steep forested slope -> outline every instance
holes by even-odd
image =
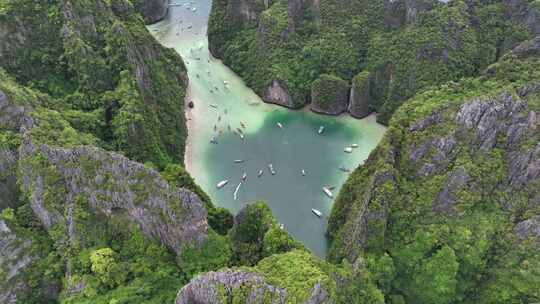
[[[388,123],[391,115],[400,104],[422,88],[476,74],[518,43],[540,32],[538,21],[540,17],[536,1],[468,1],[402,0],[398,1],[328,0],[315,1],[289,0],[262,1],[250,0],[214,0],[209,27],[209,40],[212,53],[226,62],[234,70],[266,101],[296,108],[311,102],[314,111],[334,114],[348,110],[353,116],[362,117],[377,110],[379,122]],[[350,97],[336,97],[342,86],[332,90],[325,73],[350,82],[353,90]],[[338,107],[329,107],[327,103],[337,103]]]
[[[333,240],[329,260],[336,262],[346,259],[352,262],[364,259],[382,278],[378,286],[390,297],[403,299],[408,303],[521,303],[534,302],[540,300],[540,256],[538,252],[540,237],[540,69],[540,36],[519,46],[485,71],[481,77],[448,83],[415,96],[398,109],[391,120],[387,135],[365,164],[353,173],[340,192],[330,218],[329,233]]]

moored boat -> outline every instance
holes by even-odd
[[[347,153],[352,153],[353,152],[353,148],[349,147],[345,147],[344,152]]]
[[[323,191],[328,197],[333,198],[333,194],[329,188],[325,186],[326,187],[322,187]]]
[[[318,134],[322,134],[324,131],[325,127],[324,126],[320,126],[318,130]]]
[[[316,209],[313,209],[312,207],[311,211],[317,216],[320,217],[322,216],[322,212]]]
[[[215,186],[219,189],[223,188],[229,181],[230,180],[224,180],[222,181],[221,181]]]

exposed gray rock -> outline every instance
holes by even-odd
[[[272,103],[291,108],[295,108],[295,106],[290,95],[289,94],[287,88],[283,86],[279,80],[272,80],[268,87],[266,89],[263,94],[263,100],[266,102]]]
[[[508,178],[510,186],[515,187],[519,187],[527,185],[540,177],[540,142],[537,145],[525,151],[517,151],[509,153],[507,158],[508,166]]]
[[[13,208],[17,207],[18,195],[17,196],[18,190],[16,173],[17,171],[17,160],[18,162],[17,154],[13,151],[7,150],[0,148],[0,211],[3,209],[8,207]]]
[[[236,271],[230,270],[223,272],[210,272],[199,276],[193,279],[179,291],[176,300],[176,304],[207,304],[230,303],[234,301],[240,303],[253,304],[262,303],[264,299],[271,301],[264,303],[282,304],[286,303],[286,291],[275,287],[266,283],[263,277],[259,274],[242,271]],[[234,293],[234,290],[242,289],[241,293]]]
[[[410,149],[409,161],[410,159],[417,168],[417,173],[421,176],[429,176],[440,172],[446,169],[453,160],[457,152],[456,145],[457,147],[457,142],[453,135],[450,135],[446,137],[432,139],[422,143],[417,146],[413,145]]]
[[[525,115],[526,106],[526,102],[520,100],[516,100],[514,96],[504,93],[497,97],[484,100],[476,99],[471,102],[466,103],[461,106],[456,116],[456,121],[463,133],[472,132],[472,143],[477,146],[483,151],[487,151],[494,147],[497,135],[507,131],[512,122],[519,121],[519,117]]]
[[[434,212],[445,213],[450,213],[457,199],[457,195],[465,186],[469,180],[469,177],[466,171],[463,167],[458,167],[451,172],[448,177],[441,190],[432,204],[432,208]]]
[[[4,221],[0,219],[0,303],[13,304],[17,303],[17,300],[19,295],[30,291],[30,287],[22,278],[25,267],[26,268],[30,265],[33,259],[30,254],[31,241],[20,239],[11,230]]]
[[[145,23],[150,24],[157,22],[163,19],[167,14],[169,6],[169,0],[139,0],[136,6],[136,10],[140,12],[144,19]]]
[[[535,56],[540,55],[540,35],[532,39],[527,41],[523,42],[513,49],[511,53],[516,56],[520,58],[523,58],[531,56]]]
[[[77,199],[82,197],[87,199],[92,210],[113,217],[116,211],[122,210],[133,222],[137,223],[145,234],[156,239],[179,255],[186,246],[201,246],[206,239],[208,226],[206,216],[206,211],[200,199],[189,190],[172,188],[155,170],[146,168],[141,164],[130,160],[119,154],[111,153],[92,147],[79,147],[71,149],[52,148],[46,145],[36,146],[29,138],[25,138],[21,151],[20,172],[23,192],[29,197],[32,208],[45,227],[49,229],[60,223],[65,230],[66,239],[56,241],[81,241],[84,237],[84,232],[78,232],[71,214]],[[54,191],[65,194],[62,202],[56,202],[57,206],[51,206],[51,202],[46,202],[45,192],[52,187]],[[28,160],[37,156],[47,160],[45,165],[32,166]],[[52,184],[47,172],[56,176]]]
[[[435,112],[428,116],[414,123],[409,127],[409,131],[413,132],[417,131],[421,131],[431,126],[439,123],[442,122],[442,117],[440,111],[435,111]]]
[[[371,113],[370,104],[370,81],[368,72],[363,72],[356,75],[353,79],[350,94],[349,104],[348,108],[348,112],[354,117],[359,118],[363,118]]]
[[[536,238],[537,241],[540,242],[540,215],[537,215],[537,216],[527,220],[522,221],[517,224],[514,229],[515,234],[521,239],[526,239],[530,237]]]
[[[30,112],[30,108],[22,105],[12,103],[5,92],[0,89],[0,129],[8,129],[18,131],[22,128],[26,129],[30,129],[33,125],[33,121],[28,114]]]
[[[508,18],[527,27],[533,34],[540,35],[540,12],[535,6],[534,1],[520,0],[510,0],[503,2],[506,8],[506,14]]]

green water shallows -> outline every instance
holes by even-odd
[[[269,204],[275,216],[295,238],[301,241],[317,255],[324,257],[326,252],[326,218],[330,212],[332,200],[323,193],[322,187],[327,185],[336,187],[332,190],[336,196],[348,175],[339,169],[343,166],[352,170],[364,161],[370,152],[382,138],[386,128],[376,123],[373,115],[360,121],[345,115],[340,117],[321,116],[305,111],[292,111],[262,102],[233,72],[209,54],[206,33],[207,23],[212,0],[196,1],[174,1],[165,20],[149,27],[150,32],[165,46],[174,48],[184,58],[190,79],[189,94],[195,108],[187,110],[189,133],[186,155],[186,167],[198,183],[211,197],[215,204],[236,212],[249,201],[264,200]],[[244,173],[248,176],[238,191],[238,199],[234,201],[233,194]],[[345,153],[344,148],[352,144],[358,144],[351,154]],[[220,190],[215,185],[223,180],[229,180],[228,184]],[[323,212],[323,218],[318,218],[312,212],[312,207]],[[273,164],[276,175],[270,175],[269,164]],[[242,130],[244,139],[234,132],[237,128]],[[324,132],[318,135],[319,126],[325,126]],[[209,143],[214,136],[218,144]],[[263,176],[257,177],[259,170],[263,170]],[[234,163],[241,159],[244,163]],[[302,169],[307,173],[303,177]],[[283,127],[278,127],[278,121]]]

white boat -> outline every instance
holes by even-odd
[[[283,125],[279,122],[277,122],[277,126],[282,129],[283,129]]]
[[[259,170],[258,175],[256,176],[261,177],[263,174],[263,170]]]
[[[247,178],[247,174],[245,171],[242,176],[242,181],[245,181]]]
[[[316,209],[311,209],[311,210],[316,216],[320,217],[322,216],[322,212]]]
[[[346,147],[344,150],[345,153],[352,153],[353,152],[353,148],[349,147]]]
[[[303,169],[301,170],[302,176],[306,176],[306,171]]]
[[[224,180],[222,181],[221,181],[215,186],[219,189],[223,188],[229,181],[230,180]]]
[[[225,85],[228,85],[228,81],[223,81],[224,86]]]
[[[245,161],[241,159],[236,159],[238,160],[234,160],[234,163],[242,163]]]
[[[325,127],[324,126],[320,126],[318,132],[318,134],[322,134],[324,131]]]
[[[283,230],[284,230],[284,224],[280,223],[279,226],[280,229]]]
[[[276,173],[274,169],[272,164],[269,164],[268,166],[270,171],[272,175],[275,175]]]
[[[353,148],[357,148],[360,146],[357,144],[351,144],[350,147]]]
[[[237,186],[234,192],[233,196],[234,200],[237,200],[238,197],[237,196],[239,190],[242,184],[241,181]]]
[[[239,133],[240,138],[243,140],[245,137],[242,133]]]
[[[333,198],[333,194],[329,188],[327,187],[322,187],[323,191],[328,197]]]

